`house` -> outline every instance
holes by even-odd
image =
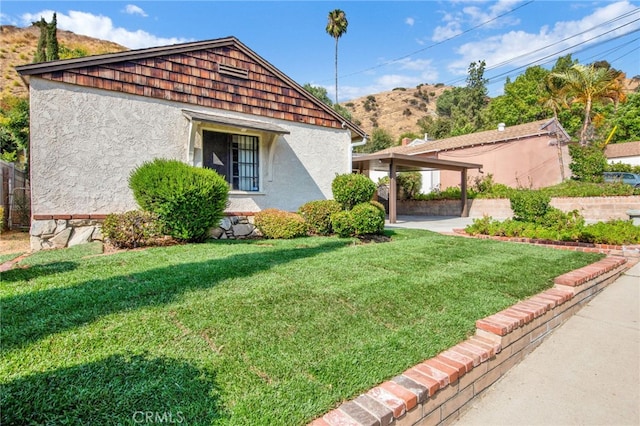
[[[640,141],[635,142],[628,142],[624,143],[608,144],[605,149],[605,155],[610,164],[621,163],[636,166],[640,166]]]
[[[571,138],[555,119],[546,119],[519,125],[509,126],[499,125],[496,129],[438,140],[412,141],[402,146],[392,147],[382,151],[444,160],[482,164],[482,170],[469,170],[468,180],[472,183],[476,177],[492,175],[495,182],[514,187],[540,188],[557,184],[570,177],[569,165],[570,161],[567,144]],[[429,172],[428,181],[439,183],[441,189],[460,185],[459,172],[442,170],[438,172]]]
[[[228,180],[230,188],[227,224],[229,228],[242,218],[267,207],[293,211],[309,200],[332,198],[331,183],[335,175],[351,171],[352,144],[366,142],[366,133],[310,94],[294,81],[234,37],[19,66],[17,70],[28,83],[30,92],[31,124],[32,248],[61,247],[100,238],[99,222],[108,214],[137,208],[128,184],[129,174],[142,163],[157,158],[179,159],[193,166],[214,168]]]

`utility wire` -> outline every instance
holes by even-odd
[[[374,66],[358,71],[340,76],[340,78],[345,78],[360,74],[379,68],[395,63],[427,50],[452,40],[486,25],[496,20],[528,5],[534,2],[534,0],[530,0],[514,8],[466,30],[460,33],[410,53]],[[325,82],[329,80],[321,80]]]

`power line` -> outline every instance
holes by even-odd
[[[340,78],[345,78],[364,73],[376,69],[392,64],[432,48],[464,35],[488,24],[494,21],[528,5],[534,2],[534,0],[530,0],[514,8],[466,30],[460,33],[410,53],[388,61],[362,70],[340,76]],[[329,81],[328,79],[320,81]]]

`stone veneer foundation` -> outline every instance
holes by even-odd
[[[102,225],[106,215],[66,215],[44,216],[33,216],[30,231],[30,245],[31,251],[39,251],[45,249],[53,249],[69,247],[76,245],[98,241],[103,242]],[[219,226],[212,229],[210,236],[215,239],[241,239],[254,238],[260,236],[259,232],[253,223],[253,214],[237,214],[233,213],[226,216],[221,220]]]
[[[547,335],[560,325],[627,269],[629,263],[625,257],[610,256],[602,260],[560,276],[555,279],[553,287],[495,314],[477,321],[475,335],[453,347],[409,369],[352,400],[342,403],[339,407],[312,421],[311,426],[387,426],[421,426],[449,424],[461,414],[469,403],[537,347]]]

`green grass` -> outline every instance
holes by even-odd
[[[292,240],[232,241],[149,249],[101,256],[97,245],[35,253],[20,264],[26,267],[4,272],[0,290],[2,314],[2,361],[0,365],[2,424],[134,424],[143,411],[182,420],[184,424],[263,425],[305,424],[324,412],[466,338],[474,329],[475,321],[551,286],[555,276],[597,260],[602,256],[515,244],[443,236],[426,231],[396,230],[391,243],[356,245],[353,240],[317,237]]]

